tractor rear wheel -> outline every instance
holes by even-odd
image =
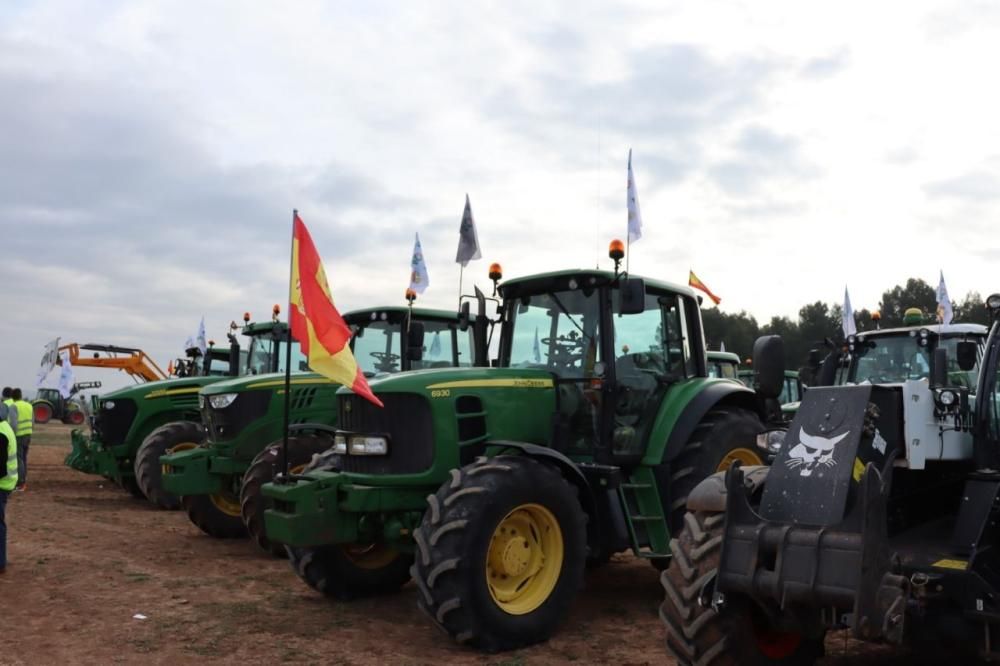
[[[33,423],[43,424],[47,423],[53,418],[53,409],[51,405],[45,402],[33,403]]]
[[[225,491],[219,494],[205,495],[190,495],[181,497],[181,505],[187,513],[190,520],[204,532],[212,537],[229,539],[236,538],[246,538],[247,532],[240,514],[239,498],[232,493]]]
[[[261,486],[273,480],[282,462],[283,443],[278,442],[269,446],[255,457],[243,478],[240,494],[240,507],[242,520],[252,540],[262,549],[278,557],[287,557],[285,546],[270,542],[265,535],[264,515],[266,504],[261,493]],[[332,442],[329,438],[315,435],[301,435],[288,437],[288,464],[290,473],[300,473],[310,462],[314,454],[321,453],[331,447]]]
[[[345,601],[363,597],[395,592],[409,581],[412,556],[397,551],[384,544],[352,544],[348,545],[331,545],[314,548],[301,548],[285,547],[293,570],[307,585],[327,596]]]
[[[575,489],[557,469],[521,455],[480,458],[464,468],[451,470],[451,479],[427,499],[429,506],[414,534],[417,550],[415,563],[411,571],[419,587],[418,606],[456,641],[490,651],[510,650],[548,639],[563,619],[582,584],[586,555],[586,518]]]
[[[140,488],[134,476],[124,476],[120,478],[119,485],[137,499],[145,499],[145,495]]]
[[[203,442],[206,436],[205,430],[200,424],[189,421],[180,421],[162,425],[147,436],[139,448],[134,461],[134,470],[138,485],[147,499],[159,508],[170,510],[178,509],[181,504],[179,497],[163,489],[163,466],[160,462],[160,457],[169,453],[197,447]]]
[[[739,461],[743,466],[764,465],[763,459],[756,446],[756,435],[765,429],[756,413],[746,409],[718,407],[709,412],[696,427],[691,437],[670,465],[666,488],[668,525],[672,534],[677,534],[683,526],[688,496],[695,486],[711,474],[728,469],[734,461]]]
[[[740,600],[731,601],[720,613],[710,607],[702,606],[698,598],[704,585],[713,579],[719,565],[724,519],[724,512],[692,512],[684,515],[684,526],[670,544],[672,559],[670,566],[660,575],[665,597],[660,609],[660,617],[666,629],[666,646],[669,653],[682,665],[696,664],[700,666],[787,665],[811,664],[824,655],[823,637],[808,637],[798,633],[776,631],[768,628],[762,614]]]

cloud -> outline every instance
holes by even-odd
[[[849,48],[845,46],[827,55],[810,59],[803,65],[800,71],[801,75],[805,78],[812,79],[825,79],[840,73],[848,68],[851,62],[851,52]]]
[[[942,179],[925,184],[922,189],[929,197],[937,199],[952,199],[969,203],[975,203],[992,202],[1000,197],[1000,179],[994,173],[983,170],[975,170],[956,177]]]
[[[800,180],[816,178],[820,170],[803,156],[799,140],[791,136],[777,133],[770,129],[753,123],[743,128],[730,148],[730,156],[708,167],[709,177],[725,192],[733,196],[742,197],[756,194],[764,183],[790,179]]]

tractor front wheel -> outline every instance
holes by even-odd
[[[85,424],[86,418],[83,412],[78,410],[74,410],[69,412],[64,418],[63,421],[69,424],[78,426]]]
[[[206,438],[206,431],[200,424],[189,421],[179,421],[161,426],[148,435],[139,448],[134,461],[134,470],[138,485],[147,499],[159,508],[170,510],[178,509],[181,504],[179,497],[163,489],[163,466],[160,462],[160,457],[170,453],[195,448]]]
[[[47,423],[53,418],[53,407],[49,404],[44,402],[41,402],[33,404],[33,419],[34,423],[43,424]]]
[[[247,532],[240,514],[239,498],[230,492],[223,492],[218,494],[182,496],[181,505],[187,513],[190,520],[205,533],[212,537],[228,539],[239,538],[246,538]]]
[[[240,509],[243,522],[252,540],[262,549],[278,557],[288,556],[284,545],[273,543],[267,539],[264,524],[264,514],[266,506],[261,491],[261,486],[273,480],[282,462],[283,443],[274,443],[256,456],[244,476],[240,494]],[[330,448],[332,444],[330,438],[313,435],[302,435],[288,437],[288,466],[291,473],[299,473],[309,464],[313,456]]]
[[[300,548],[286,547],[290,563],[294,571],[307,585],[327,596],[344,601],[370,596],[395,592],[409,581],[412,556],[401,553],[384,544],[351,544],[347,545],[331,545],[314,548]]]
[[[450,480],[428,499],[428,508],[414,536],[417,549],[412,573],[420,591],[417,604],[428,616],[458,642],[490,651],[511,650],[548,639],[563,619],[582,584],[586,555],[586,519],[575,490],[557,469],[522,455],[479,459],[463,468],[452,470]]]
[[[824,655],[823,637],[808,637],[800,633],[779,631],[769,628],[763,614],[743,600],[733,600],[719,612],[698,602],[706,581],[713,580],[719,564],[723,532],[724,514],[720,512],[695,512],[685,514],[683,528],[670,544],[672,563],[660,576],[665,595],[660,611],[660,617],[666,629],[666,646],[669,653],[682,665],[727,666],[801,665],[812,664]]]

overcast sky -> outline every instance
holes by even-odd
[[[0,176],[2,381],[29,387],[47,339],[139,345],[165,364],[205,315],[210,336],[222,339],[225,326],[245,310],[262,317],[286,298],[291,210],[298,207],[323,256],[338,308],[403,302],[414,232],[420,233],[432,283],[421,303],[454,308],[459,270],[454,261],[464,197],[470,195],[485,256],[465,272],[485,288],[488,263],[501,261],[508,277],[553,268],[608,266],[606,242],[625,235],[626,155],[631,146],[645,235],[632,249],[632,272],[682,283],[692,268],[730,311],[748,310],[763,321],[814,300],[838,302],[847,283],[855,308],[876,307],[881,290],[915,275],[935,284],[942,268],[952,295],[1000,290],[1000,276],[989,269],[1000,254],[995,221],[1000,208],[1000,104],[995,71],[1000,58],[1000,6],[991,2],[932,3],[668,2],[629,3],[527,2],[96,2],[7,0],[0,5]],[[77,377],[113,380],[106,374],[80,372]]]

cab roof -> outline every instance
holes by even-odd
[[[411,309],[407,306],[382,306],[348,311],[344,315],[345,321],[349,323],[380,318],[383,313],[389,318],[397,318],[405,316]],[[437,320],[453,322],[458,321],[458,311],[413,307],[412,312],[414,318],[422,320]],[[470,320],[474,319],[474,315],[470,315]]]
[[[611,283],[616,277],[612,271],[593,269],[567,269],[559,271],[539,273],[507,280],[499,287],[501,295],[505,298],[519,295],[526,292],[531,293],[566,288],[566,283],[572,278],[577,279],[581,286],[591,285],[596,286],[602,286]],[[678,293],[692,297],[696,297],[694,290],[688,286],[649,278],[634,274],[627,274],[623,272],[618,276],[644,280],[647,288]]]
[[[737,364],[741,363],[738,355],[732,352],[716,351],[708,350],[706,353],[709,361],[722,361],[731,362]]]
[[[860,332],[856,334],[859,339],[873,337],[899,335],[926,329],[935,334],[941,336],[971,334],[984,335],[988,334],[988,328],[982,324],[959,323],[946,325],[935,324],[901,327]]]

